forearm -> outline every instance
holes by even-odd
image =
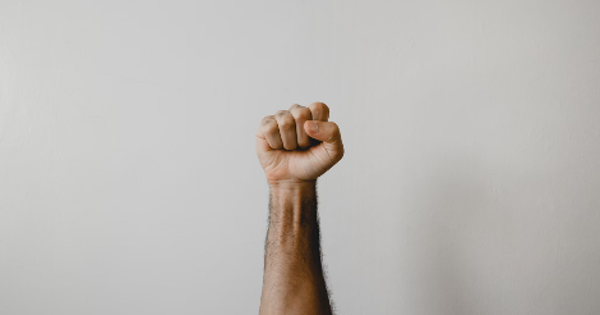
[[[269,221],[265,252],[265,265],[260,315],[299,314],[307,315],[314,314],[332,314],[322,269],[319,239],[319,230],[317,206],[316,181],[299,184],[271,185],[269,206],[270,210]]]

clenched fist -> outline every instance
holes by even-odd
[[[288,110],[280,110],[274,115],[264,117],[256,134],[256,147],[258,158],[267,178],[269,184],[313,182],[342,159],[344,152],[340,131],[336,123],[328,121],[329,115],[329,108],[324,103],[316,102],[307,107],[295,104]]]

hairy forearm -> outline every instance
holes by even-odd
[[[331,314],[331,308],[322,269],[319,239],[319,229],[317,207],[316,180],[315,182],[274,185],[270,184],[269,217],[269,227],[265,249],[265,266],[260,311],[260,315],[299,314]]]

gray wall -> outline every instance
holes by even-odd
[[[268,188],[254,151],[254,134],[262,117],[297,103],[326,102],[342,132],[347,154],[342,161],[318,181],[323,243],[330,287],[339,314],[600,314],[600,1],[191,1],[1,1],[0,6],[0,314],[256,314],[258,309],[262,277],[263,244],[266,230]]]

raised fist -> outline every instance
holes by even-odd
[[[280,110],[274,115],[270,115],[263,118],[259,128],[256,133],[256,149],[259,161],[264,171],[269,184],[313,182],[342,159],[344,152],[340,131],[336,123],[328,122],[329,114],[329,108],[324,103],[316,102],[307,107],[295,104],[288,110]]]

